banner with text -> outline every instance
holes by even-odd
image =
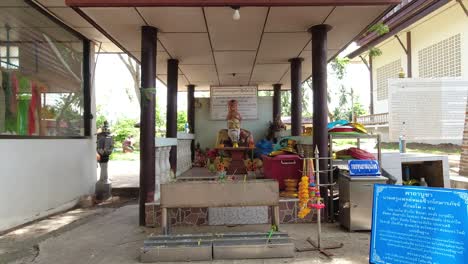
[[[210,91],[210,116],[212,120],[226,120],[227,115],[228,111],[228,101],[233,99],[238,101],[238,110],[243,120],[258,119],[257,94],[257,86],[211,86]]]
[[[370,263],[390,263],[395,264],[404,263],[421,264],[444,263],[458,264],[467,263],[468,257],[468,190],[463,190],[407,186],[382,185],[378,184],[374,186],[374,194],[370,254]]]

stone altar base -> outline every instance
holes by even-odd
[[[271,210],[265,206],[257,207],[238,207],[216,208],[180,208],[168,209],[169,219],[171,226],[187,226],[230,225],[253,224],[271,224]],[[312,213],[303,219],[297,218],[298,208],[298,199],[291,199],[288,198],[280,200],[279,204],[280,214],[280,224],[310,223],[316,222],[316,217]],[[158,203],[146,203],[146,227],[160,227],[161,221],[161,209]],[[237,217],[232,217],[234,215]]]

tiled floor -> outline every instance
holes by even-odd
[[[159,229],[138,227],[138,205],[128,205],[120,208],[110,213],[97,215],[87,222],[77,227],[50,238],[37,244],[37,253],[11,263],[60,264],[76,264],[80,263],[95,264],[135,264],[139,263],[139,253],[145,238],[152,233],[159,233]],[[202,263],[236,264],[253,263],[271,264],[290,263],[306,263],[315,264],[319,263],[342,264],[368,263],[369,239],[369,232],[360,232],[348,233],[335,224],[324,224],[322,234],[323,244],[342,242],[344,247],[328,251],[335,255],[329,258],[316,251],[296,252],[295,258],[285,259],[247,260],[219,260],[211,262],[199,262]],[[269,225],[239,225],[234,227],[216,226],[190,227],[177,227],[173,229],[174,233],[211,233],[234,232],[247,232],[251,231],[266,232],[270,229]],[[311,247],[306,241],[309,236],[314,240],[317,236],[317,226],[313,224],[289,224],[281,226],[281,230],[289,233],[297,248]]]

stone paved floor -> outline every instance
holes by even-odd
[[[139,187],[139,173],[140,161],[127,161],[111,160],[108,165],[108,171],[109,179],[111,180],[113,188],[122,188],[135,187]],[[100,168],[97,168],[98,175],[100,175]]]
[[[137,205],[128,205],[103,215],[96,215],[86,223],[40,242],[36,247],[36,253],[11,263],[60,264],[76,264],[80,263],[93,264],[103,264],[108,263],[123,264],[138,263],[139,250],[146,236],[152,233],[158,233],[159,230],[150,228],[142,228],[137,225],[137,217],[138,209]],[[369,232],[348,233],[334,224],[325,224],[323,228],[323,238],[325,242],[333,242],[338,241],[345,244],[341,249],[329,250],[336,256],[328,258],[315,251],[296,253],[296,258],[288,259],[244,260],[234,260],[230,261],[222,260],[214,261],[208,263],[230,263],[234,264],[253,263],[312,263],[338,263],[343,264],[368,263]],[[230,227],[209,226],[196,228],[190,227],[182,227],[174,228],[174,233],[224,232],[249,231],[266,231],[270,228],[266,225],[251,225]],[[303,247],[307,245],[305,239],[309,236],[316,237],[316,226],[312,224],[296,224],[294,225],[283,225],[282,230],[289,233],[297,247]]]

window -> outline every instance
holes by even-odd
[[[33,137],[37,136],[50,137],[76,137],[85,136],[84,125],[84,115],[83,50],[83,40],[71,33],[36,9],[28,5],[26,1],[18,0],[12,0],[13,4],[0,7],[0,136],[5,137],[12,136],[19,137],[24,136]]]
[[[261,97],[269,97],[273,96],[274,92],[269,90],[260,90],[262,91],[258,91],[258,96]]]
[[[398,78],[399,77],[399,73],[401,70],[401,59],[394,61],[385,65],[381,67],[377,68],[376,72],[377,86],[377,100],[384,100],[388,99],[388,79],[394,78]]]
[[[425,48],[418,52],[419,73],[419,77],[424,78],[456,77],[461,76],[461,40],[460,33],[451,37]]]
[[[19,47],[17,46],[13,46],[7,45],[9,46],[3,45],[5,46],[0,46],[0,64],[2,68],[11,69],[18,69],[19,67]]]

